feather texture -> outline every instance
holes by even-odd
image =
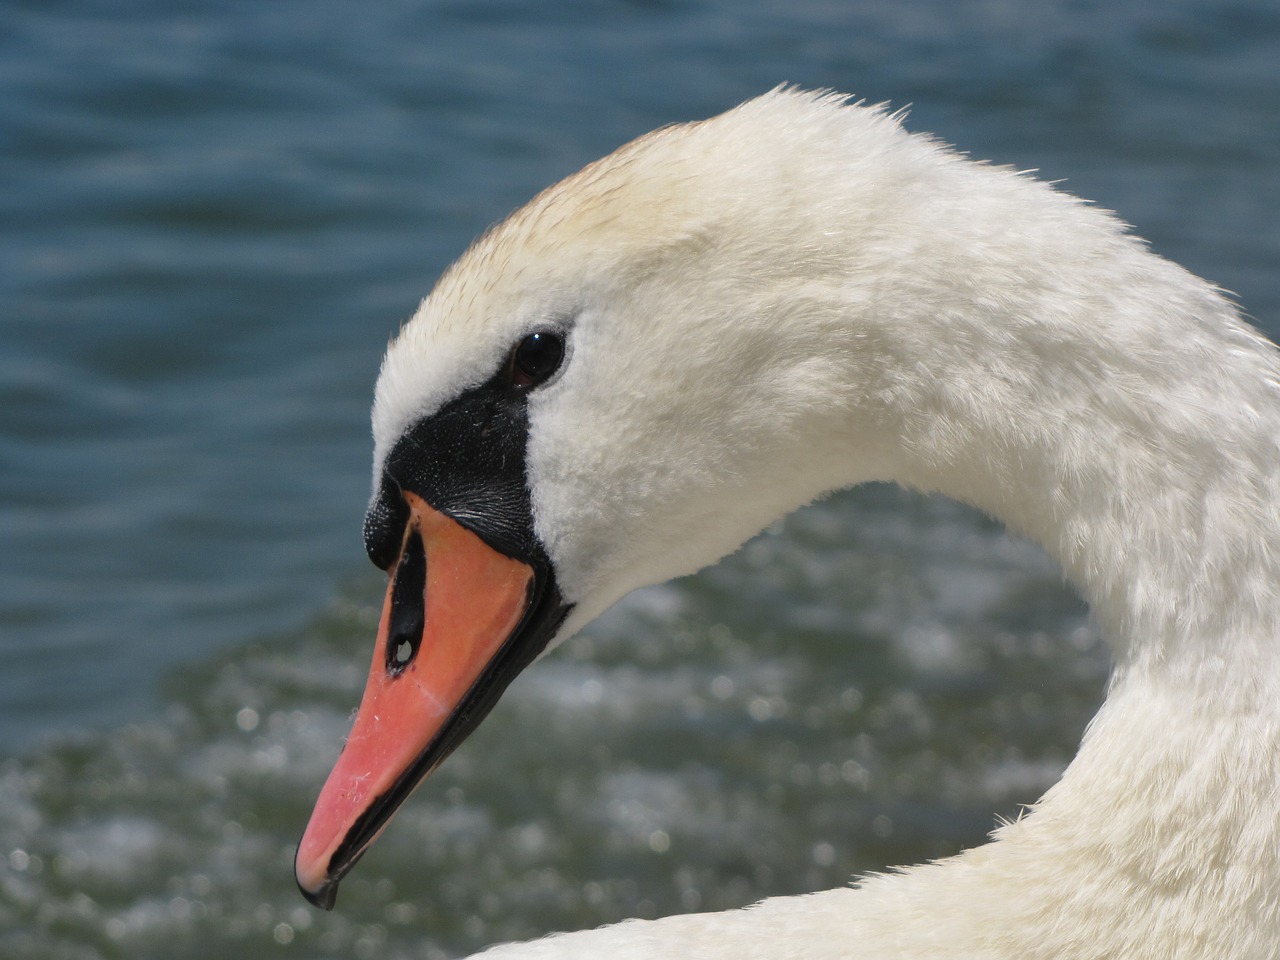
[[[863,879],[851,888],[766,902],[744,911],[631,923],[493,951],[496,958],[1074,958],[1273,958],[1280,955],[1280,672],[1276,639],[1280,604],[1280,361],[1219,290],[1153,254],[1116,219],[1020,172],[970,161],[932,139],[904,131],[899,115],[830,95],[779,89],[709,121],[657,130],[552,187],[481,238],[445,275],[387,352],[373,414],[377,462],[409,425],[491,374],[520,336],[543,326],[565,331],[569,351],[562,373],[531,397],[528,472],[537,532],[575,609],[560,640],[631,590],[712,564],[777,517],[836,488],[887,479],[971,503],[1043,545],[1089,602],[1116,659],[1108,697],[1065,775],[1022,819],[998,829],[991,843],[948,860]]]

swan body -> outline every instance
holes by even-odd
[[[497,958],[963,958],[990,959],[1280,958],[1280,359],[1215,288],[1151,252],[1113,218],[1021,173],[972,162],[930,139],[904,132],[897,114],[782,88],[706,122],[666,128],[634,142],[548,190],[480,239],[446,274],[388,350],[376,392],[373,529],[395,528],[385,632],[396,633],[406,547],[436,508],[528,565],[532,583],[553,583],[533,660],[634,589],[712,564],[776,518],[836,488],[884,479],[971,503],[1046,547],[1089,603],[1115,658],[1108,697],[1059,783],[987,844],[949,859],[860,879],[852,887],[767,901],[742,911],[639,921],[492,950]],[[422,430],[454,417],[463,397],[510,398],[520,484],[503,488],[527,513],[520,549],[485,527],[485,508],[412,489],[450,489],[455,441],[428,443]],[[371,838],[312,840],[314,820],[299,855],[299,879],[308,895],[329,892]],[[533,333],[561,345],[553,372],[529,386],[517,374]],[[449,744],[415,762],[413,782],[441,760]],[[508,400],[488,400],[479,434]],[[360,797],[343,825],[374,802]]]

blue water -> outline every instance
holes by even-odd
[[[535,668],[416,801],[346,885],[338,914],[320,916],[295,897],[290,852],[357,698],[381,583],[364,558],[359,532],[368,486],[369,396],[384,343],[472,236],[551,181],[653,126],[712,114],[785,81],[911,106],[909,127],[933,131],[975,156],[1030,169],[1122,214],[1160,252],[1232,291],[1267,333],[1280,336],[1280,17],[1276,2],[763,2],[147,3],[15,2],[0,7],[0,752],[0,955],[39,958],[270,956],[450,956],[502,938],[638,915],[734,906],[765,895],[831,886],[855,871],[952,852],[1037,795],[1063,765],[1101,692],[1106,657],[1082,610],[1041,555],[965,509],[880,488],[847,494],[791,519],[718,569],[636,597],[576,644]]]

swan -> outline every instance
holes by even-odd
[[[375,391],[373,492],[363,532],[369,556],[390,575],[367,687],[351,732],[297,849],[296,879],[309,900],[331,908],[338,884],[415,786],[472,730],[518,673],[630,591],[713,563],[780,516],[837,488],[884,479],[967,502],[1043,545],[1086,599],[1114,655],[1107,697],[1065,773],[1023,817],[998,827],[990,842],[951,858],[859,879],[849,887],[764,902],[743,910],[624,923],[495,949],[490,958],[1126,958],[1277,958],[1280,945],[1280,359],[1217,288],[1152,253],[1115,218],[1023,173],[971,161],[929,137],[904,131],[901,115],[837,95],[780,88],[710,120],[656,130],[550,188],[477,240],[447,272],[388,348]]]

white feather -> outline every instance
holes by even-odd
[[[853,888],[766,902],[748,910],[626,924],[493,951],[490,957],[693,958],[1272,958],[1280,956],[1280,673],[1276,646],[1280,580],[1280,366],[1275,352],[1212,286],[1152,254],[1115,219],[1021,173],[969,161],[926,137],[905,133],[896,114],[782,88],[712,120],[655,131],[548,190],[481,239],[446,275],[387,353],[374,408],[375,468],[402,431],[464,387],[486,380],[524,332],[550,324],[566,331],[572,351],[561,375],[531,396],[528,474],[537,525],[566,597],[578,605],[560,640],[631,590],[712,563],[777,517],[837,487],[888,479],[974,504],[1045,546],[1088,601],[1115,653],[1110,693],[1067,772],[1026,817],[997,831],[991,843],[948,860],[862,880]]]

